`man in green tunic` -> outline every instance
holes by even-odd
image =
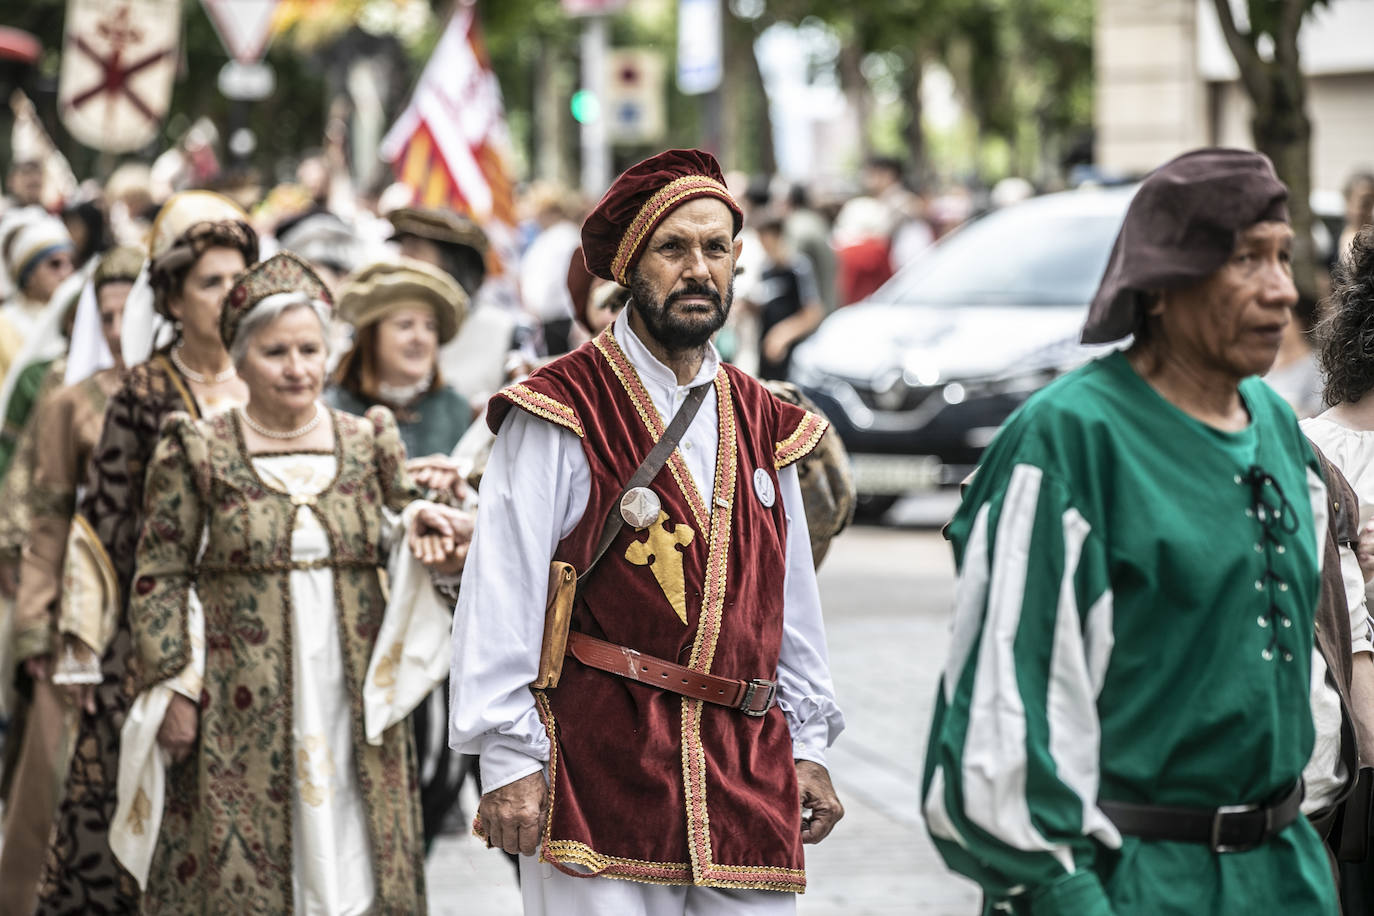
[[[1298,811],[1302,772],[1314,744],[1309,695],[1314,615],[1327,504],[1317,463],[1286,404],[1257,378],[1273,360],[1297,294],[1291,276],[1285,190],[1262,155],[1232,150],[1201,150],[1177,158],[1146,178],[1130,207],[1082,337],[1089,344],[1135,336],[1130,347],[1090,363],[1041,391],[1011,418],[989,449],[949,529],[959,573],[951,649],[937,699],[921,791],[928,828],[947,864],[983,886],[988,914],[1336,914],[1335,890],[1320,838]]]

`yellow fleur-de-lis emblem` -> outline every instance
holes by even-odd
[[[689,546],[694,538],[694,532],[689,526],[680,524],[667,527],[668,515],[660,510],[657,518],[647,529],[647,540],[630,543],[625,555],[627,560],[634,565],[648,566],[677,616],[684,625],[688,623],[687,616],[682,552],[677,548]]]

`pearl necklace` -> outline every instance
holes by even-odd
[[[237,375],[236,370],[232,365],[227,369],[210,376],[191,370],[182,359],[180,355],[181,346],[180,344],[170,350],[170,358],[176,369],[190,382],[203,385],[210,384],[218,385],[233,380]]]
[[[277,440],[289,440],[299,438],[306,435],[314,430],[324,418],[324,412],[320,410],[320,405],[318,400],[315,404],[315,413],[312,419],[296,429],[284,431],[272,429],[264,426],[252,418],[244,408],[239,408],[239,413],[244,422],[255,432],[267,438]]]

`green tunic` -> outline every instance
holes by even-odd
[[[448,385],[442,385],[404,408],[393,408],[408,458],[424,457],[436,454],[449,455],[470,424],[472,409],[466,400]],[[326,392],[325,399],[329,406],[359,416],[379,402],[369,401],[339,386],[333,386]]]
[[[1335,914],[1336,898],[1322,843],[1304,817],[1256,851],[1218,854],[1201,844],[1147,841],[1121,835],[1097,808],[1096,799],[1208,808],[1273,800],[1297,781],[1313,747],[1309,678],[1326,502],[1317,464],[1288,406],[1257,378],[1239,385],[1252,422],[1240,433],[1224,433],[1190,418],[1156,393],[1118,352],[1073,372],[1032,398],[1007,424],[990,448],[949,529],[959,573],[950,655],[936,702],[922,789],[928,828],[947,864],[983,885],[990,908],[1002,901],[1016,914]]]

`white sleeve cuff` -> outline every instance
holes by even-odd
[[[531,752],[536,752],[540,749],[498,734],[485,735],[481,742],[480,763],[481,790],[484,794],[518,780],[532,773],[542,771],[547,761],[547,743],[543,748],[544,757],[531,756]]]

